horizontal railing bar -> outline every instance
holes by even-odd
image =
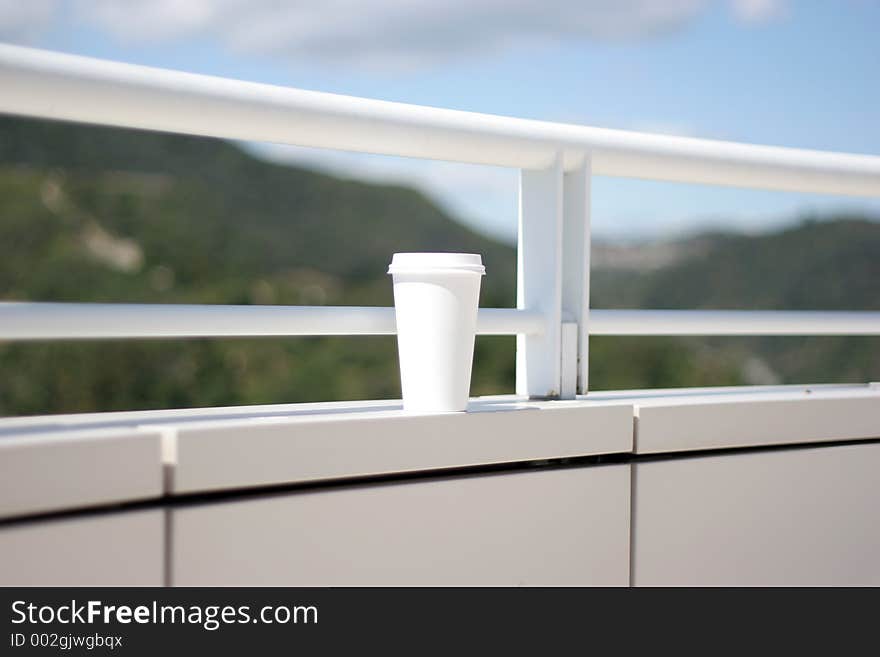
[[[0,302],[0,340],[163,338],[289,336],[393,335],[396,331],[393,307],[274,306],[226,305]],[[590,310],[590,335],[647,336],[717,335],[722,336],[751,335],[880,335],[880,312],[869,311],[613,310]],[[484,335],[540,334],[544,325],[540,313],[514,309],[480,308],[478,318],[477,334]]]
[[[225,305],[64,303],[40,302],[2,302],[0,306],[0,340],[159,338],[289,336],[371,335],[392,335],[396,333],[394,309],[386,307],[275,306]],[[483,335],[540,334],[545,326],[540,313],[513,309],[481,308],[478,317],[477,333]]]
[[[880,157],[754,145],[552,123],[358,98],[132,65],[0,44],[0,112],[179,133],[522,168],[548,167],[560,152],[567,171],[576,168],[590,151],[593,174],[794,191],[867,196],[880,196]]]
[[[635,336],[682,336],[686,335],[707,336],[836,335],[880,335],[880,312],[872,311],[758,311],[736,310],[590,310],[590,335]]]

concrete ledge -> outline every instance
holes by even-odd
[[[875,385],[828,385],[595,392],[576,400],[537,402],[511,396],[474,398],[467,413],[405,415],[397,401],[340,402],[9,418],[0,420],[0,519],[173,495],[458,468],[609,454],[652,454],[880,438],[880,388]]]
[[[633,404],[637,420],[634,441],[634,453],[643,454],[795,444],[880,438],[880,388],[868,385],[828,386],[784,386],[760,388],[728,388],[668,391],[634,391],[604,395],[605,399],[625,398]]]
[[[181,493],[434,470],[483,465],[628,452],[632,449],[632,406],[624,403],[491,401],[473,403],[469,413],[410,415],[392,409],[340,414],[303,413],[299,415],[181,425],[176,428],[176,452],[170,493]]]
[[[135,500],[157,498],[163,494],[163,471],[159,433],[132,429],[97,429],[93,428],[53,433],[31,433],[15,436],[0,437],[0,518],[111,504]]]

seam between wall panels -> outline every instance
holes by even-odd
[[[628,575],[629,579],[628,584],[631,588],[635,586],[636,565],[636,512],[637,488],[637,462],[630,462],[629,467],[630,467],[629,530],[628,551],[629,549],[629,570]]]
[[[570,457],[538,461],[503,463],[479,466],[469,466],[429,471],[421,471],[313,481],[175,494],[164,494],[160,497],[91,507],[59,510],[0,519],[0,527],[31,524],[53,519],[107,514],[127,510],[155,508],[159,505],[171,507],[187,506],[209,502],[250,499],[281,494],[323,489],[345,488],[375,485],[387,485],[424,480],[509,474],[543,468],[569,468],[600,467],[617,464],[635,464],[671,460],[684,460],[728,455],[732,456],[751,453],[824,449],[863,445],[880,444],[880,437],[856,439],[732,448],[721,448],[657,454],[636,454],[621,452],[585,457]],[[173,480],[173,467],[168,479]]]
[[[628,543],[629,555],[629,587],[635,586],[636,563],[635,540],[636,542],[636,517],[637,489],[637,462],[634,460],[630,460],[630,488],[629,511],[629,539]],[[633,406],[633,435],[632,450],[633,454],[637,453],[638,447],[639,413],[639,406]]]
[[[173,587],[173,508],[166,506],[163,511],[163,587]]]
[[[160,428],[161,438],[161,458],[163,473],[163,501],[173,495],[174,483],[178,452],[178,430],[173,428]],[[173,507],[166,504],[163,510],[163,586],[168,587],[173,586],[173,552],[174,526]]]

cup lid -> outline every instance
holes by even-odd
[[[454,253],[394,253],[388,274],[398,273],[434,270],[474,272],[483,275],[485,271],[480,254]]]

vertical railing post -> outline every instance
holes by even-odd
[[[540,311],[545,320],[543,335],[517,335],[517,357],[516,392],[531,398],[559,398],[561,389],[561,334],[563,171],[562,154],[558,152],[552,163],[546,168],[535,170],[521,170],[519,190],[517,308]]]
[[[591,214],[591,190],[592,164],[590,155],[586,154],[581,163],[574,169],[564,174],[563,215],[562,292],[562,311],[565,319],[577,324],[576,348],[563,350],[562,355],[574,353],[578,363],[564,367],[563,372],[576,372],[576,381],[563,381],[563,390],[575,390],[584,395],[588,390],[589,358],[589,334],[588,330],[590,298]]]

